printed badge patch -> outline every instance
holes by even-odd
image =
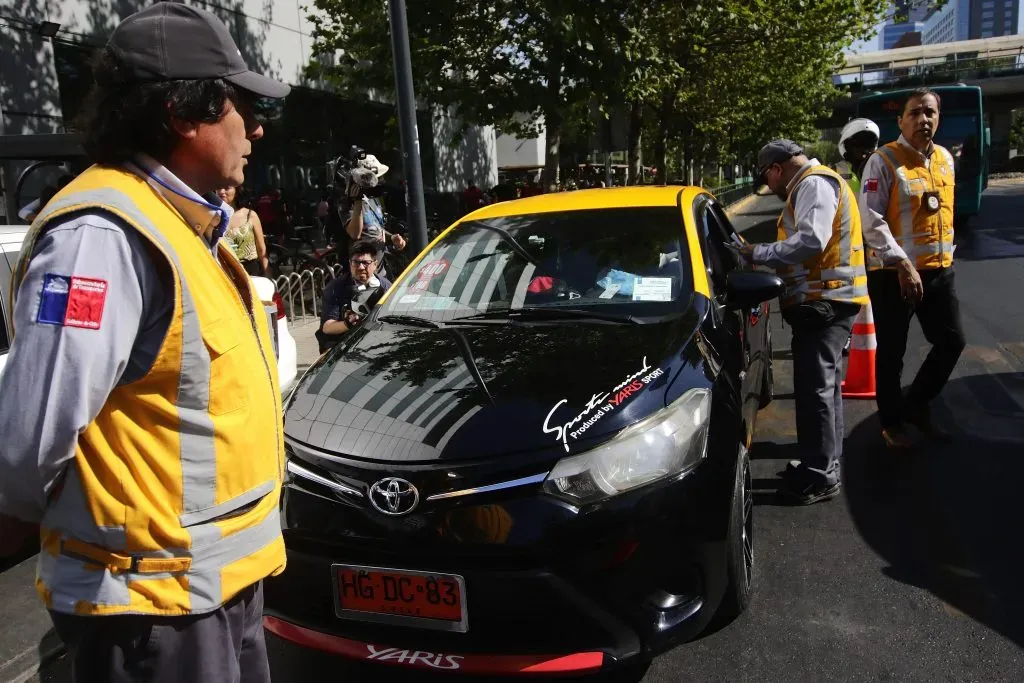
[[[866,180],[865,185],[865,192],[877,192],[879,183],[878,184],[878,179],[872,179]]]
[[[105,280],[47,273],[44,278],[37,318],[37,322],[41,323],[92,329],[99,329],[101,324],[108,284]]]

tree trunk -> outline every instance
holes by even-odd
[[[667,130],[662,124],[658,129],[654,140],[653,163],[661,183],[668,183],[667,155]]]
[[[668,133],[668,122],[672,114],[673,98],[665,96],[662,101],[656,126],[656,130],[653,151],[653,164],[657,170],[661,183],[666,183],[670,180],[668,176],[667,151]]]
[[[543,190],[547,191],[553,186],[557,186],[559,182],[560,168],[560,148],[563,119],[561,109],[561,103],[562,61],[561,54],[552,54],[549,63],[547,86],[547,100],[549,104],[544,113],[546,134],[545,166],[542,183]]]
[[[638,102],[631,105],[629,120],[629,129],[627,163],[627,172],[626,185],[632,185],[639,184],[641,176],[640,169],[641,162],[640,155],[640,148],[642,132],[643,114],[643,104]]]
[[[543,191],[550,191],[551,187],[558,185],[560,178],[560,154],[561,132],[562,127],[560,114],[551,113],[545,116],[546,140],[544,176],[542,181]]]

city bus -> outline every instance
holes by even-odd
[[[982,192],[987,188],[990,135],[984,121],[981,89],[975,86],[950,85],[929,87],[941,97],[941,112],[939,126],[935,136],[936,143],[946,147],[954,157],[956,177],[955,196],[955,218],[957,227],[964,227],[972,215],[977,215],[980,210]],[[856,116],[872,119],[880,128],[880,145],[896,140],[900,134],[897,120],[910,89],[866,94],[857,101]]]

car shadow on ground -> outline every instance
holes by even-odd
[[[843,465],[843,488],[852,520],[865,542],[889,564],[883,571],[892,579],[927,590],[941,600],[948,613],[965,615],[997,631],[1020,646],[1024,644],[1024,584],[1020,579],[1020,568],[1024,563],[1024,546],[1019,541],[1024,518],[1019,500],[1020,481],[1024,478],[1024,463],[1021,446],[978,436],[960,428],[952,444],[925,443],[909,453],[899,454],[885,449],[876,415],[871,416],[849,431]],[[952,430],[958,421],[941,408],[935,414]]]

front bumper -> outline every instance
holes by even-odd
[[[711,619],[725,590],[725,534],[728,499],[716,468],[706,462],[690,475],[616,497],[595,510],[575,510],[531,490],[504,491],[485,500],[453,502],[450,508],[434,510],[407,526],[373,527],[374,514],[331,501],[327,491],[308,481],[290,483],[283,498],[288,567],[282,575],[265,581],[267,629],[291,642],[344,656],[407,667],[484,674],[583,672],[615,665],[638,656],[648,656],[698,635]],[[454,574],[464,577],[469,628],[464,634],[342,619],[336,615],[332,562]],[[498,542],[467,541],[466,527],[452,521],[492,517],[497,506],[511,521],[511,531]]]

